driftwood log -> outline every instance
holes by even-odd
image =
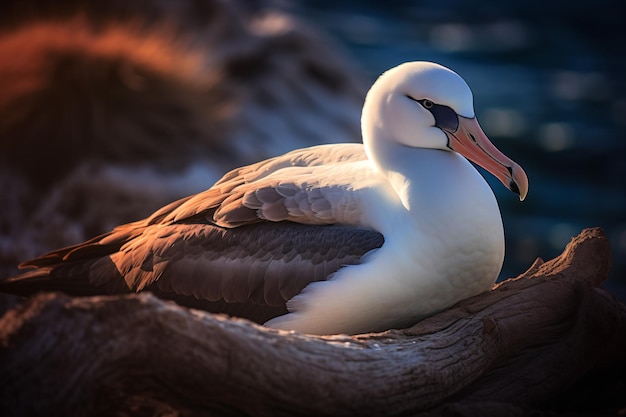
[[[608,375],[617,385],[617,398],[625,398],[623,372],[626,359],[626,307],[599,287],[609,271],[610,257],[608,242],[600,229],[587,229],[572,240],[561,256],[543,264],[539,259],[526,273],[497,285],[494,290],[464,301],[450,309],[406,329],[366,335],[317,337],[268,329],[245,321],[186,309],[148,294],[108,297],[71,298],[59,293],[39,294],[14,307],[4,298],[6,311],[0,321],[0,415],[140,415],[153,416],[255,415],[266,416],[295,415],[444,415],[477,416],[526,415],[530,409],[536,415],[552,415],[560,406],[555,404],[592,375]],[[626,405],[626,401],[602,405],[603,415],[618,415]],[[591,416],[599,410],[588,409]],[[580,397],[571,404],[580,404]]]

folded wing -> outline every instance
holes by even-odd
[[[58,290],[78,295],[123,293],[149,290],[183,304],[244,317],[260,322],[287,312],[285,304],[311,282],[326,279],[342,266],[358,264],[364,254],[381,246],[384,239],[380,233],[358,226],[359,209],[358,192],[350,188],[351,175],[369,175],[361,145],[343,145],[338,147],[323,146],[294,152],[230,172],[207,191],[171,203],[144,220],[119,227],[108,233],[78,245],[58,250],[22,264],[37,269],[0,282],[0,290],[26,295],[39,290]],[[335,164],[347,165],[341,170],[332,169]],[[344,172],[345,179],[332,172]]]

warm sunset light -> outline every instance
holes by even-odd
[[[433,1],[419,2],[230,0],[109,2],[8,0],[0,16],[0,415],[84,416],[294,416],[375,416],[626,415],[623,365],[626,361],[626,191],[624,186],[626,106],[623,6],[618,0],[477,2]]]

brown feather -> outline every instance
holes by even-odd
[[[364,254],[383,245],[383,237],[378,232],[359,228],[339,226],[317,226],[283,222],[275,223],[264,222],[231,229],[208,224],[179,224],[146,226],[140,222],[136,228],[121,227],[99,238],[107,244],[101,244],[96,237],[85,244],[58,251],[27,263],[31,266],[47,265],[0,283],[0,290],[24,295],[40,290],[58,290],[77,295],[123,293],[133,291],[149,290],[186,305],[195,306],[201,304],[209,311],[236,314],[257,321],[268,320],[273,313],[284,312],[286,302],[311,282],[325,279],[344,265],[358,264]]]

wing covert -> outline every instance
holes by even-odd
[[[194,222],[202,218],[206,221],[227,228],[232,228],[265,220],[276,222],[289,221],[306,224],[332,224],[336,223],[358,225],[359,208],[357,191],[352,184],[361,183],[369,176],[374,183],[381,181],[371,167],[361,144],[344,144],[340,145],[325,145],[293,151],[287,154],[231,171],[207,190],[174,203],[151,216],[151,223],[179,223]]]

